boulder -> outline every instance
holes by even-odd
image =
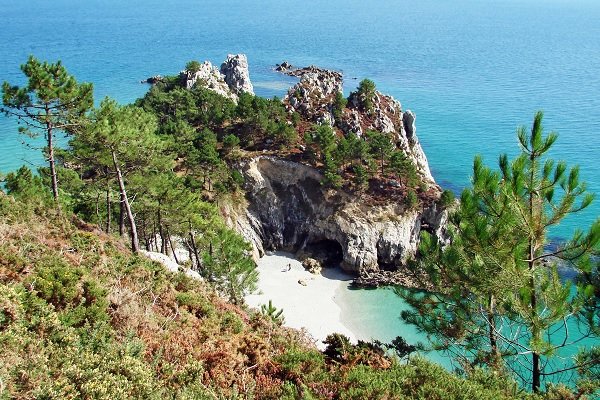
[[[313,258],[307,257],[309,258],[305,258],[302,262],[302,266],[309,272],[313,274],[320,274],[322,269],[322,267],[321,263],[317,260]]]
[[[279,72],[285,72],[294,69],[293,65],[286,61],[285,61],[280,64],[276,64],[275,70]]]
[[[155,84],[159,82],[163,81],[163,77],[160,75],[157,75],[150,77],[140,82],[142,83]]]

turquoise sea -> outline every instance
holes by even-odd
[[[287,60],[298,67],[313,64],[344,71],[347,93],[365,76],[373,80],[381,91],[391,94],[417,114],[417,131],[437,182],[458,192],[468,184],[473,156],[481,153],[489,164],[495,165],[500,152],[517,153],[516,126],[530,124],[537,109],[545,110],[545,129],[559,132],[559,140],[551,156],[581,166],[581,174],[591,191],[600,194],[600,4],[598,0],[376,0],[282,1],[266,0],[148,1],[85,0],[32,0],[24,1],[0,0],[0,81],[23,83],[19,65],[25,62],[29,54],[51,61],[60,59],[79,80],[93,82],[97,101],[108,95],[125,104],[144,94],[149,87],[138,82],[151,75],[177,73],[190,59],[209,60],[218,64],[230,53],[247,53],[256,94],[267,96],[282,96],[293,81],[272,71],[274,64]],[[405,329],[398,319],[400,303],[388,291],[354,292],[349,295],[364,306],[368,319],[359,322],[375,336],[386,338]],[[6,173],[25,163],[40,165],[43,161],[38,151],[23,146],[14,122],[0,115],[0,172]],[[552,234],[558,237],[568,237],[578,226],[587,227],[600,213],[600,198],[587,211],[567,221]]]

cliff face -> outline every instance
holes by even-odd
[[[257,257],[267,250],[279,249],[316,255],[330,264],[339,263],[344,270],[357,274],[384,269],[396,269],[415,253],[420,232],[426,225],[428,230],[440,233],[445,221],[445,213],[436,210],[435,205],[423,210],[419,209],[407,210],[403,204],[393,204],[368,206],[360,197],[323,188],[320,183],[322,176],[316,169],[302,164],[272,157],[260,156],[244,162],[240,168],[246,180],[245,185],[247,204],[235,210],[229,209],[226,216],[231,224],[253,244]]]

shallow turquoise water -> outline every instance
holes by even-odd
[[[495,164],[499,152],[517,153],[515,130],[517,125],[530,124],[536,109],[546,111],[545,127],[561,134],[552,156],[579,165],[590,190],[600,194],[599,156],[600,152],[600,2],[593,0],[509,0],[498,2],[475,0],[374,0],[286,1],[163,1],[67,0],[17,2],[0,0],[0,81],[23,83],[19,67],[30,54],[52,61],[60,59],[79,80],[94,82],[97,101],[108,95],[125,104],[144,94],[148,87],[138,82],[151,75],[176,73],[191,59],[221,62],[228,53],[247,53],[256,94],[265,96],[282,95],[293,81],[273,72],[270,67],[284,60],[300,66],[311,64],[342,70],[346,77],[345,91],[350,91],[364,76],[373,79],[381,90],[394,96],[417,114],[417,130],[437,182],[458,191],[468,183],[473,156],[481,153],[489,164]],[[379,290],[370,292],[350,292],[347,297],[372,319],[363,321],[384,340],[411,332],[397,318],[402,304],[391,292]],[[43,164],[39,151],[23,147],[14,122],[0,115],[0,173],[12,170],[24,163]],[[552,233],[565,238],[578,226],[588,226],[600,213],[600,200]]]

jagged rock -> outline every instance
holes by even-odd
[[[250,80],[248,63],[246,55],[242,54],[233,55],[229,54],[221,66],[220,71],[224,76],[224,80],[232,92],[238,95],[244,92],[254,95],[253,87]]]
[[[416,115],[410,110],[406,110],[402,115],[402,128],[396,137],[397,145],[403,149],[412,159],[417,169],[421,174],[423,179],[431,183],[435,182],[431,173],[426,156],[421,146],[416,134],[416,125],[415,127]]]
[[[405,132],[405,136],[406,136],[408,140],[412,140],[416,135],[416,128],[415,124],[416,118],[415,114],[412,111],[408,110],[403,114],[402,119],[403,127]]]
[[[302,266],[309,272],[313,274],[320,274],[322,269],[322,267],[321,263],[317,260],[313,258],[307,257],[309,258],[305,258],[302,262]]]
[[[163,81],[163,77],[160,75],[157,75],[150,77],[140,82],[142,83],[155,84],[159,82]]]
[[[187,89],[191,89],[199,80],[207,88],[221,95],[237,101],[237,95],[232,92],[225,81],[224,76],[221,72],[208,61],[203,62],[197,71],[181,71],[180,76],[184,85]]]
[[[433,290],[433,287],[423,274],[415,276],[414,272],[403,269],[396,271],[381,271],[369,272],[362,274],[353,280],[352,284],[357,287],[364,288],[375,288],[385,286],[393,286],[397,285],[409,288],[429,290]]]
[[[276,64],[275,70],[279,72],[285,72],[295,68],[289,62],[285,61],[280,64]]]
[[[294,252],[301,251],[307,254],[328,254],[329,259],[323,262],[327,265],[340,265],[344,270],[357,274],[372,271],[379,271],[381,266],[390,269],[401,267],[416,252],[422,221],[425,214],[428,222],[427,230],[431,232],[439,232],[439,227],[435,226],[436,221],[443,222],[444,218],[436,215],[444,212],[437,209],[409,210],[402,204],[372,205],[366,204],[361,198],[339,191],[328,190],[319,183],[322,177],[319,171],[306,165],[273,157],[261,156],[243,162],[238,166],[245,178],[247,204],[241,208],[227,210],[226,218],[254,247],[256,255],[262,255],[267,250],[281,249]]]
[[[316,123],[333,125],[334,121],[332,114],[332,106],[335,95],[343,90],[343,82],[341,73],[312,66],[304,68],[291,70],[283,73],[292,76],[300,77],[300,82],[292,87],[284,98],[284,102],[289,105],[290,109],[299,112],[303,117]]]
[[[203,62],[197,71],[189,71],[185,70],[180,73],[180,78],[184,87],[191,89],[197,82],[201,82],[203,86],[221,95],[229,98],[237,102],[239,93],[246,92],[254,94],[249,75],[247,58],[244,54],[232,55],[230,54],[225,62],[222,64],[220,69],[214,66],[208,61]]]

